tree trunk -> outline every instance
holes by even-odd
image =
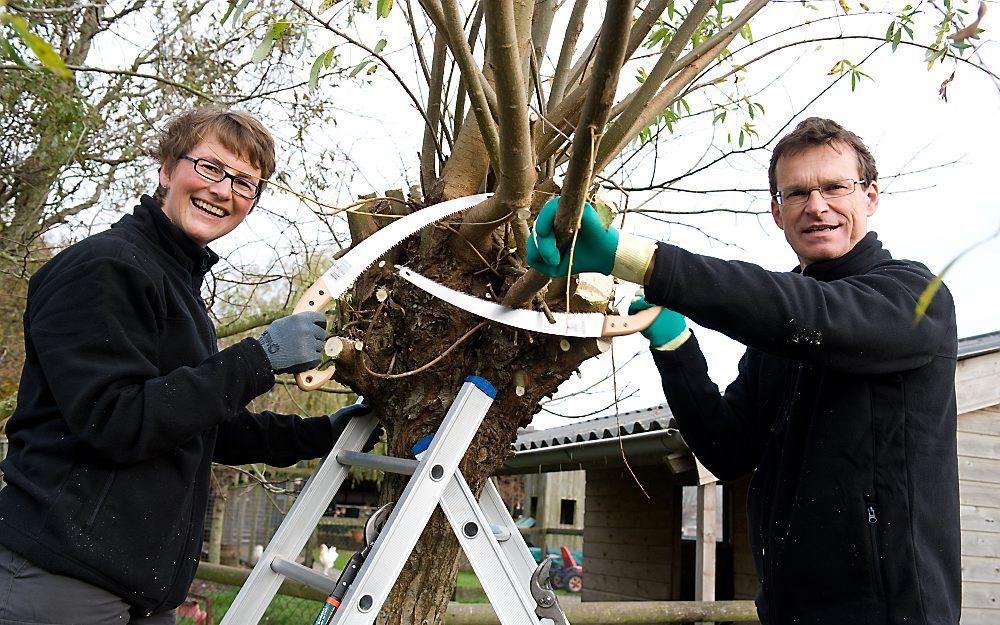
[[[208,561],[215,564],[221,564],[222,545],[227,503],[232,488],[236,483],[239,476],[238,472],[232,468],[218,465],[213,467],[212,490],[214,495],[209,518],[210,528],[208,550]]]

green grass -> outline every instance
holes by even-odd
[[[265,612],[259,623],[271,625],[308,625],[319,612],[322,607],[321,602],[298,598],[276,595]],[[227,588],[204,593],[211,597],[213,602],[212,608],[213,622],[219,623],[239,592],[239,588]],[[178,619],[178,625],[182,625],[187,619]]]
[[[322,602],[278,595],[272,601],[260,622],[261,624],[276,625],[308,625],[319,612],[322,607]],[[480,582],[473,572],[459,571],[456,580],[456,585],[460,590],[456,600],[460,603],[486,603],[487,599]],[[217,589],[207,590],[203,593],[212,598],[213,620],[218,623],[234,601],[239,589],[229,587]],[[352,554],[341,551],[335,563],[337,569],[343,570]],[[178,619],[178,625],[189,625],[190,619]],[[564,590],[560,589],[555,592],[559,595],[571,594]]]

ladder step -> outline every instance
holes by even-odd
[[[357,452],[356,451],[342,450],[337,453],[336,459],[340,464],[380,470],[403,475],[413,475],[419,463],[415,460]]]
[[[336,586],[336,580],[295,562],[286,560],[276,556],[272,561],[270,565],[271,570],[278,574],[303,584],[317,590],[328,594],[331,593]]]

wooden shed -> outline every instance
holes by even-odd
[[[544,554],[550,549],[557,550],[563,546],[575,551],[581,551],[583,547],[585,484],[585,471],[563,471],[523,475],[523,515],[534,518],[534,525],[521,531],[528,543],[540,548]]]
[[[995,625],[1000,622],[1000,332],[960,340],[956,386],[958,405],[958,444],[962,531],[963,605],[962,625]]]
[[[523,433],[515,443],[515,452],[501,471],[506,474],[574,471],[584,483],[584,601],[753,599],[757,582],[747,536],[745,504],[749,479],[721,484],[695,460],[674,427],[666,404],[541,431]],[[1000,331],[960,340],[956,386],[958,402],[958,442],[962,512],[963,625],[1000,624],[1000,367]]]

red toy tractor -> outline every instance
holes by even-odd
[[[551,573],[551,583],[554,588],[564,588],[573,593],[577,593],[581,592],[583,584],[583,569],[581,565],[577,563],[570,551],[565,545],[560,548],[561,556],[561,565],[557,566],[553,565]]]

